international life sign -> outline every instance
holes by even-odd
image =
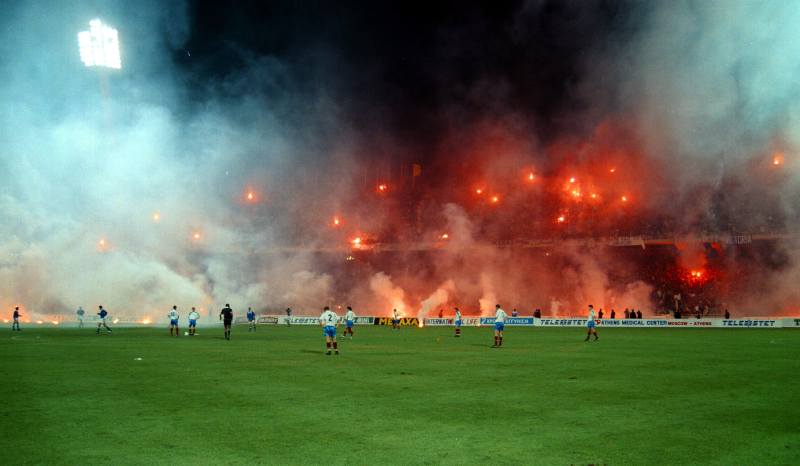
[[[535,325],[535,319],[532,317],[511,317],[505,319],[505,325],[514,326],[530,326]],[[495,317],[484,317],[480,319],[480,324],[483,325],[494,326],[496,319]]]

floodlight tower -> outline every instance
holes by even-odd
[[[109,130],[101,132],[109,137],[112,146],[114,142],[111,113],[108,102],[110,96],[107,70],[121,70],[121,62],[119,46],[119,38],[117,30],[102,23],[101,19],[92,19],[89,23],[89,31],[82,31],[77,34],[80,58],[86,67],[98,69],[98,75],[103,113]],[[98,243],[97,250],[101,252],[109,251],[105,238]]]
[[[82,31],[78,33],[78,41],[81,60],[88,67],[102,67],[116,69],[121,69],[121,64],[118,31],[115,29],[102,23],[100,19],[94,19],[89,22],[90,28],[88,31]]]
[[[102,70],[106,69],[117,70],[121,69],[121,61],[118,31],[104,23],[99,19],[94,19],[89,22],[89,30],[79,32],[77,36],[81,61],[88,67]],[[101,91],[104,98],[109,98],[108,76],[106,72],[100,71],[99,75]]]

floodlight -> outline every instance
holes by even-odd
[[[90,29],[87,31],[82,31],[78,33],[78,39],[81,61],[88,67],[103,67],[117,69],[121,69],[121,63],[119,45],[118,31],[104,24],[98,19],[94,19],[90,21]]]

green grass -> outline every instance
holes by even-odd
[[[164,329],[116,329],[114,334],[95,336],[92,330],[27,328],[0,337],[0,415],[3,433],[0,442],[3,464],[543,464],[795,464],[800,462],[800,330],[718,329],[600,329],[601,340],[585,344],[581,328],[508,328],[503,349],[492,349],[490,328],[465,328],[462,339],[452,338],[452,328],[405,329],[396,333],[385,327],[358,326],[355,340],[341,342],[342,355],[325,357],[320,328],[261,326],[255,334],[235,326],[232,341],[223,341],[221,329],[200,329],[196,338],[170,338]]]

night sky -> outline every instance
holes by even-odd
[[[375,117],[399,137],[412,138],[422,145],[414,157],[425,160],[443,129],[445,113],[457,110],[461,124],[469,125],[487,116],[487,111],[517,112],[526,119],[537,139],[547,142],[563,131],[579,131],[567,116],[586,105],[574,91],[587,67],[587,57],[601,50],[611,40],[619,40],[631,31],[634,6],[626,2],[585,1],[487,2],[315,2],[237,2],[235,7],[200,0],[190,5],[190,34],[184,50],[175,51],[175,60],[198,80],[219,79],[235,74],[257,59],[270,56],[290,66],[291,88],[300,94],[329,94],[340,101],[355,126],[368,131]]]

